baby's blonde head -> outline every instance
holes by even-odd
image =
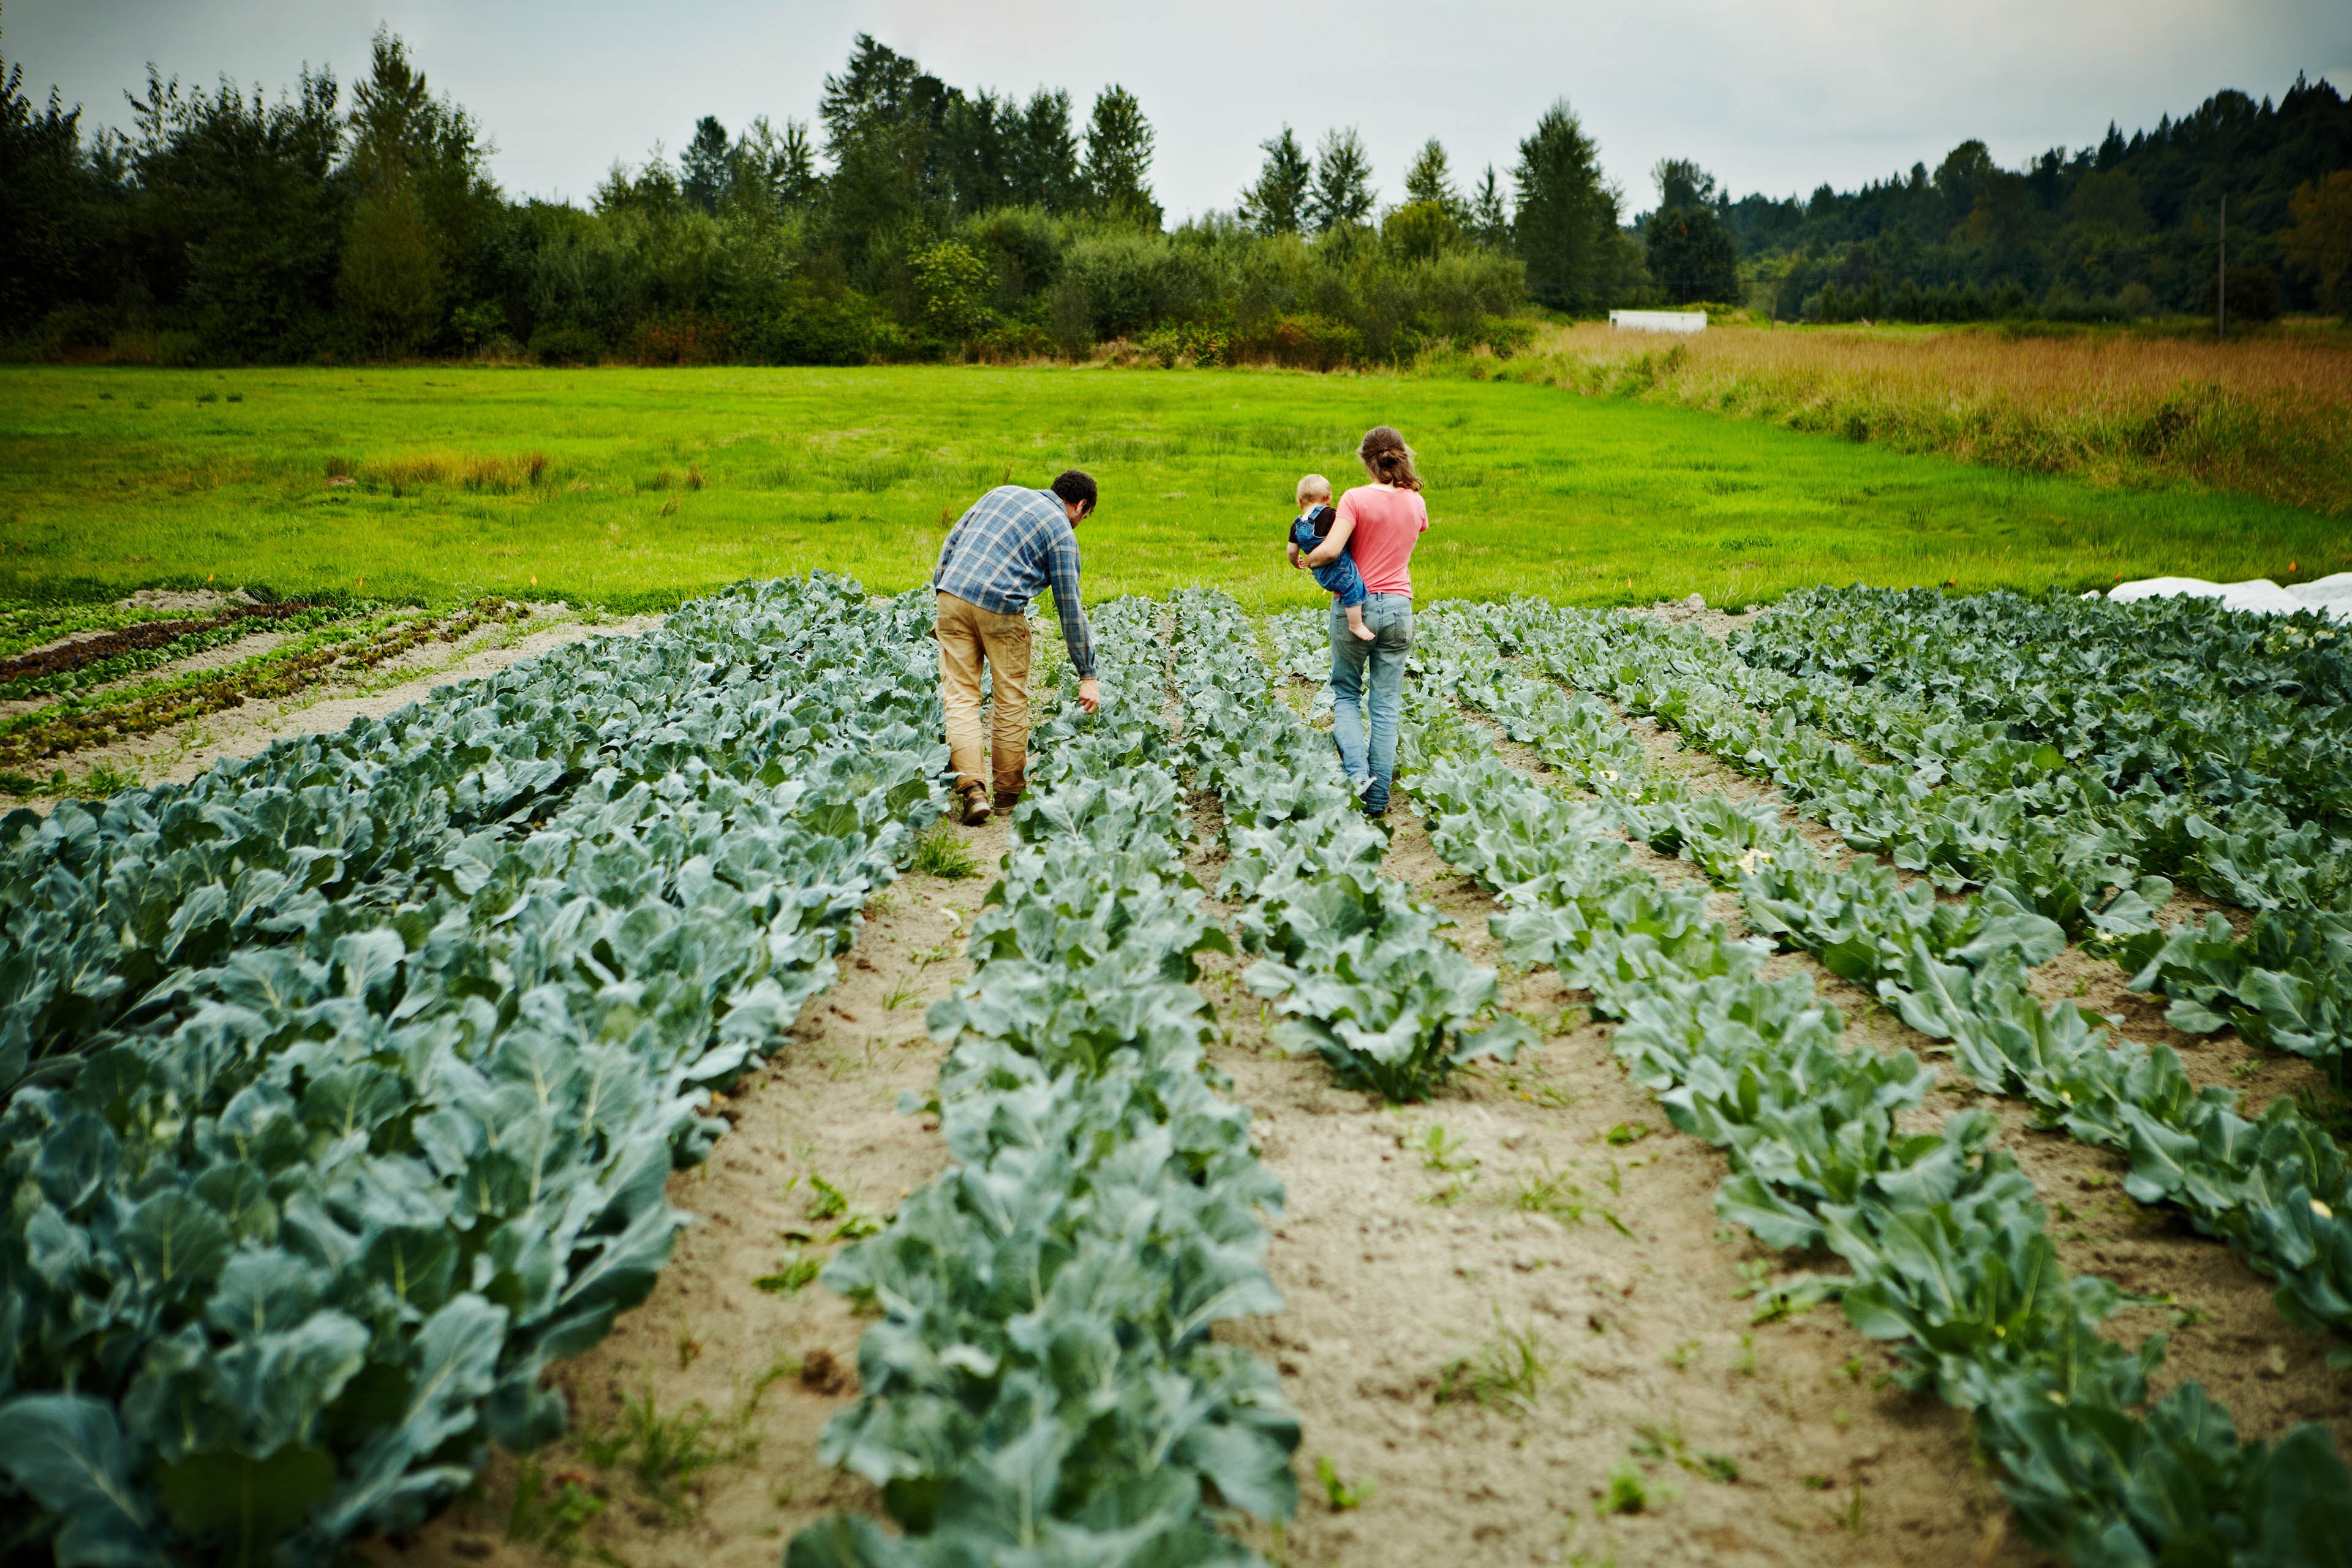
[[[1295,498],[1296,503],[1303,506],[1311,499],[1328,502],[1333,494],[1330,483],[1323,475],[1311,473],[1301,478],[1297,482]]]

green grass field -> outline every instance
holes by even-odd
[[[2152,574],[2312,576],[2352,566],[2340,522],[2237,496],[2121,490],[1976,468],[1683,410],[1465,380],[1274,373],[1081,369],[347,370],[159,371],[12,367],[0,373],[0,595],[18,599],[113,597],[141,585],[261,584],[281,595],[436,600],[484,591],[632,608],[663,605],[740,579],[827,567],[890,591],[923,581],[947,521],[989,486],[1084,466],[1101,480],[1103,508],[1082,531],[1090,597],[1207,583],[1259,609],[1315,599],[1311,580],[1283,567],[1279,545],[1297,474],[1318,468],[1343,488],[1361,476],[1351,450],[1367,425],[1394,423],[1421,451],[1434,525],[1414,562],[1422,598],[1538,593],[1575,603],[1639,602],[1700,592],[1715,604],[1764,600],[1798,584],[1958,583],[1961,588],[2082,586]]]

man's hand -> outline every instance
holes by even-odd
[[[1083,710],[1089,714],[1097,713],[1100,707],[1100,698],[1098,683],[1093,677],[1081,679],[1078,689],[1078,700]]]

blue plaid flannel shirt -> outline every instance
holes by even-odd
[[[945,540],[931,586],[997,614],[1023,615],[1037,593],[1050,585],[1071,666],[1082,679],[1095,675],[1094,649],[1080,595],[1080,558],[1075,534],[1060,498],[1050,491],[1007,485],[989,491],[963,515]]]

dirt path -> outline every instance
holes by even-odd
[[[373,1543],[366,1555],[382,1565],[491,1562],[523,1568],[581,1553],[640,1568],[774,1568],[786,1537],[826,1513],[879,1509],[872,1488],[816,1460],[823,1425],[856,1394],[856,1343],[865,1325],[844,1300],[811,1282],[787,1289],[777,1279],[792,1258],[822,1260],[839,1247],[827,1238],[849,1217],[878,1219],[947,1163],[935,1118],[898,1114],[899,1094],[931,1090],[941,1054],[923,1032],[923,1012],[970,972],[961,936],[1010,839],[1003,817],[969,836],[983,874],[960,882],[910,874],[874,900],[835,986],[810,1005],[784,1047],[720,1107],[732,1127],[706,1163],[672,1178],[671,1202],[696,1215],[648,1300],[621,1318],[607,1340],[554,1373],[571,1401],[574,1436],[524,1462],[500,1452],[472,1493],[410,1540]],[[847,1212],[829,1215],[818,1178],[840,1192]]]
[[[1260,1116],[1267,1161],[1290,1193],[1267,1262],[1290,1310],[1233,1335],[1276,1362],[1307,1426],[1300,1473],[1308,1500],[1271,1556],[1294,1563],[1416,1564],[1438,1561],[1734,1564],[2031,1563],[2039,1556],[2006,1542],[2007,1508],[1970,1461],[1964,1425],[1948,1410],[1875,1384],[1888,1357],[1831,1310],[1755,1325],[1741,1266],[1781,1261],[1713,1214],[1722,1157],[1671,1130],[1651,1097],[1622,1076],[1576,994],[1544,969],[1509,979],[1506,1005],[1547,1028],[1543,1046],[1514,1065],[1468,1074],[1430,1105],[1394,1110],[1335,1086],[1323,1064],[1269,1055],[1253,1007],[1226,1007],[1231,1038],[1215,1055]],[[1455,940],[1479,963],[1499,957],[1484,924],[1492,900],[1438,860],[1418,819],[1400,805],[1386,868],[1456,917]],[[1325,1456],[1340,1481],[1371,1494],[1356,1509],[1333,1509],[1315,1470]],[[1613,1489],[1641,1512],[1598,1511]]]

